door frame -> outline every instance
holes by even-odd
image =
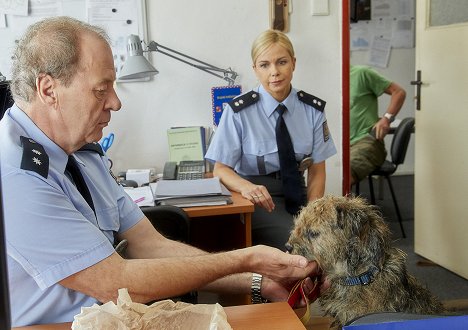
[[[350,53],[350,23],[349,0],[343,0],[342,3],[342,172],[342,176],[343,180],[342,185],[342,193],[344,196],[349,195],[351,187],[350,186],[350,150],[349,127],[350,113],[349,109],[350,105],[349,88]]]

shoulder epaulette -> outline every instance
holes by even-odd
[[[259,100],[259,93],[254,91],[251,91],[234,99],[228,103],[230,105],[234,112],[236,112],[236,113],[253,104]]]
[[[307,93],[303,91],[298,91],[297,94],[300,101],[309,105],[322,112],[324,111],[326,103],[327,102],[313,95]]]
[[[102,156],[104,156],[104,153],[100,144],[96,142],[92,142],[94,143],[90,143],[86,144],[79,149],[78,152],[83,151],[90,151],[95,152],[101,155]]]
[[[49,158],[42,145],[30,138],[22,136],[20,136],[21,144],[22,142],[23,151],[21,163],[21,169],[32,171],[37,173],[46,179],[48,177],[49,163]]]

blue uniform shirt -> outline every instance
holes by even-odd
[[[276,122],[279,115],[275,110],[279,103],[260,85],[257,90],[259,94],[259,100],[253,104],[236,113],[232,109],[230,105],[226,104],[218,127],[211,142],[205,158],[213,162],[219,162],[231,167],[238,173],[242,175],[256,175],[273,173],[280,170],[275,130]],[[297,95],[297,91],[293,88],[289,96],[282,102],[289,109],[283,116],[287,127],[290,134],[297,160],[299,161],[308,156],[312,157],[314,163],[322,162],[336,153],[336,149],[328,130],[325,114],[309,105],[300,101]],[[266,173],[261,173],[260,169],[264,165]]]
[[[61,286],[58,282],[71,275],[91,266],[113,254],[113,232],[122,233],[138,223],[144,216],[138,207],[115,181],[109,173],[109,163],[107,157],[92,151],[79,151],[74,154],[93,199],[96,215],[72,183],[64,173],[68,155],[39,129],[24,112],[15,105],[3,115],[0,125],[1,173],[2,177],[11,307],[13,326],[71,321],[74,315],[79,314],[81,306],[90,306],[98,301],[93,298]],[[34,171],[21,169],[23,150],[19,136],[24,136],[32,139],[43,147],[49,159],[49,165],[47,178]],[[45,156],[41,155],[33,161],[40,166],[45,165],[38,159]]]

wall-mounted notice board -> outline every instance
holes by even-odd
[[[113,52],[117,77],[126,58],[126,44],[127,36],[131,34],[139,35],[142,40],[146,38],[146,0],[50,0],[46,1],[40,0],[18,0],[12,1],[0,0],[0,72],[10,80],[11,74],[11,58],[15,42],[24,32],[29,25],[46,17],[57,16],[70,16],[89,23],[103,27],[108,33],[111,39],[111,45]]]

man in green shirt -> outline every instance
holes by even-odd
[[[397,84],[389,80],[378,73],[370,67],[354,65],[350,69],[350,152],[351,174],[351,184],[361,181],[370,173],[377,168],[385,161],[386,155],[386,151],[383,139],[390,129],[390,123],[393,121],[400,110],[405,100],[406,94],[405,90]],[[378,106],[378,97],[385,93],[391,96],[390,102],[384,115],[379,119]]]

